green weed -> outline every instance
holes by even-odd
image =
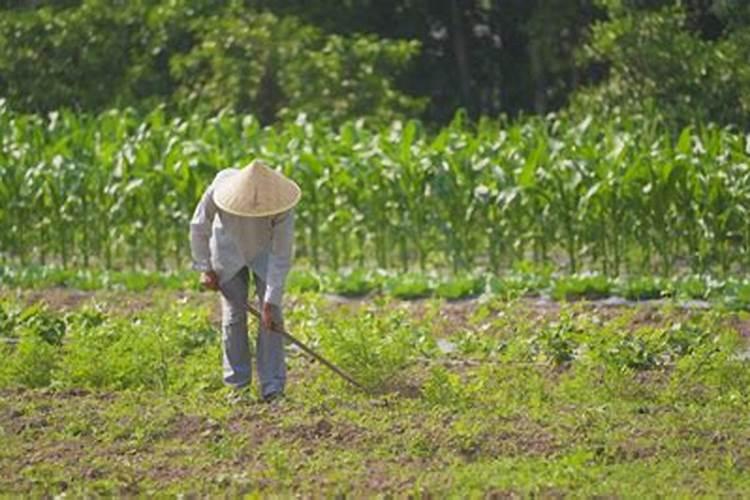
[[[447,407],[461,406],[468,403],[470,395],[459,376],[440,366],[436,366],[431,368],[429,376],[422,386],[422,394],[426,402],[432,405]]]
[[[320,333],[320,342],[326,353],[363,383],[374,388],[394,378],[419,352],[420,335],[409,323],[403,313],[395,312],[391,314],[381,315],[369,312],[348,318],[343,318],[328,325],[326,329]]]
[[[37,330],[27,326],[22,326],[17,333],[19,341],[17,345],[4,347],[2,351],[4,361],[0,369],[0,385],[19,385],[29,387],[46,387],[53,381],[53,372],[60,362],[60,354],[58,349],[39,334]]]

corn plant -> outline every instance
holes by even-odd
[[[187,225],[194,206],[218,169],[242,166],[257,156],[264,158],[301,184],[304,195],[298,210],[297,256],[309,259],[316,268],[363,268],[372,264],[405,272],[411,269],[448,268],[458,272],[480,267],[500,271],[530,260],[538,264],[553,262],[573,273],[593,269],[605,275],[662,273],[666,276],[686,267],[697,273],[730,274],[750,261],[750,227],[744,222],[750,208],[750,174],[748,137],[716,126],[690,127],[674,133],[644,119],[573,118],[555,115],[510,121],[485,119],[471,124],[460,113],[448,126],[433,132],[416,120],[375,126],[359,120],[336,127],[304,118],[265,128],[253,117],[224,112],[213,116],[170,117],[162,107],[142,117],[131,110],[112,110],[96,116],[63,111],[44,116],[15,114],[0,103],[0,257],[4,262],[163,269],[185,265],[188,255]]]

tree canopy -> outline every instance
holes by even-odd
[[[5,0],[0,3],[0,94],[14,110],[43,113],[62,108],[98,112],[118,106],[147,110],[161,104],[176,112],[215,112],[225,109],[257,115],[263,124],[293,118],[302,113],[335,122],[362,117],[378,120],[417,116],[434,123],[445,123],[461,108],[471,117],[544,113],[565,109],[604,112],[648,113],[675,124],[710,121],[747,128],[750,105],[750,6],[743,0],[320,0],[310,2],[300,0]]]

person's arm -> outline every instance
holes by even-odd
[[[218,284],[216,273],[212,270],[210,248],[210,240],[213,222],[217,210],[213,200],[213,183],[205,192],[195,210],[190,225],[190,239],[193,269],[201,272],[201,283],[208,288],[217,290]]]
[[[264,302],[275,306],[280,307],[282,300],[285,279],[291,267],[293,255],[294,227],[295,211],[291,210],[273,218],[272,223],[272,231],[271,250],[269,255]]]

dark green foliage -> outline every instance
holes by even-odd
[[[99,110],[115,105],[128,92],[123,87],[135,62],[131,56],[139,52],[133,30],[137,18],[127,9],[113,8],[118,2],[90,0],[78,7],[59,9],[47,7],[15,13],[3,12],[0,18],[0,95],[6,96],[16,109],[46,112],[62,107],[90,110]]]
[[[392,82],[415,55],[419,45],[405,41],[390,41],[362,35],[347,37],[331,36],[291,18],[279,18],[270,13],[243,8],[241,2],[218,0],[194,2],[86,0],[75,6],[51,5],[2,13],[0,17],[0,96],[6,97],[14,109],[44,113],[62,108],[97,112],[114,107],[130,106],[143,110],[165,102],[173,111],[214,113],[224,109],[254,113],[265,123],[303,113],[336,121],[368,115],[378,119],[391,119],[403,113],[419,112],[424,103],[397,90]]]
[[[747,127],[750,104],[750,75],[744,63],[750,36],[750,7],[742,0],[512,0],[504,2],[451,0],[440,2],[396,0],[386,1],[216,0],[186,1],[147,0],[17,1],[0,2],[0,93],[15,110],[45,112],[63,108],[91,111],[130,106],[144,111],[165,103],[172,112],[215,112],[226,108],[255,114],[263,124],[297,117],[299,113],[338,122],[364,116],[381,120],[420,114],[430,123],[446,123],[462,108],[471,117],[544,113],[565,108],[572,96],[574,112],[606,114],[646,113],[676,127],[709,122]]]
[[[639,113],[660,117],[672,126],[682,127],[688,124],[713,122],[745,128],[750,124],[750,71],[745,63],[750,39],[750,26],[747,21],[748,7],[741,2],[728,1],[686,2],[668,1],[639,3],[616,0],[601,0],[600,4],[606,8],[609,18],[593,26],[592,35],[583,52],[587,61],[605,63],[609,69],[608,78],[601,85],[581,94],[580,105],[588,111],[598,109],[603,113]]]
[[[583,40],[591,20],[602,14],[589,0],[572,1],[566,0],[513,0],[501,2],[452,0],[439,2],[424,0],[354,1],[321,0],[314,2],[299,0],[252,0],[251,5],[267,8],[281,15],[295,15],[328,31],[344,34],[363,32],[386,38],[417,40],[422,46],[420,57],[413,61],[409,71],[399,80],[403,88],[412,94],[429,97],[431,104],[426,113],[428,121],[448,122],[459,108],[466,109],[473,118],[481,114],[492,116],[502,112],[514,115],[523,112],[543,113],[563,106],[569,94],[585,76],[586,70],[576,67],[574,60],[575,49]]]

